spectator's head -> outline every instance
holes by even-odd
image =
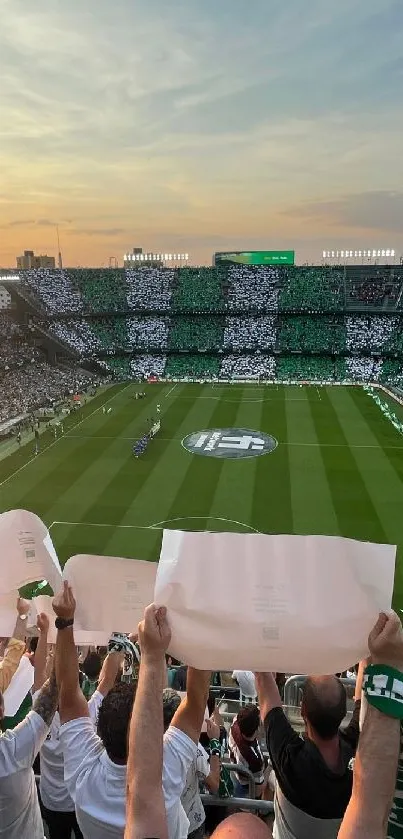
[[[94,652],[89,652],[86,657],[82,665],[82,669],[85,674],[90,681],[96,681],[99,677],[102,665],[101,659],[98,653]]]
[[[136,684],[119,683],[115,685],[103,700],[98,712],[97,732],[111,761],[117,764],[123,765],[127,763],[128,749],[128,732],[135,694]]]
[[[170,688],[165,688],[163,691],[163,715],[164,731],[166,731],[171,723],[175,713],[181,702],[181,698],[179,694],[174,690]]]
[[[237,716],[237,720],[241,734],[247,739],[254,739],[260,726],[260,714],[256,705],[250,704],[240,710]]]
[[[323,740],[330,740],[337,736],[340,725],[346,714],[347,707],[346,692],[342,683],[334,676],[311,676],[306,679],[303,689],[301,712],[307,728],[308,736],[314,739],[315,735]]]
[[[212,835],[212,839],[271,839],[271,832],[264,822],[256,816],[249,813],[237,813],[222,821]]]

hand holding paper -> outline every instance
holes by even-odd
[[[156,582],[154,599],[167,607],[172,636],[170,651],[176,658],[199,669],[273,671],[297,673],[336,673],[344,670],[367,655],[368,635],[380,611],[390,609],[394,577],[395,547],[354,541],[337,537],[299,536],[169,531],[165,530]]]
[[[74,598],[72,588],[65,579],[62,590],[54,597],[52,604],[53,610],[58,617],[67,620],[73,619],[75,614],[76,602]]]
[[[400,619],[394,611],[387,614],[381,613],[375,626],[369,636],[369,647],[372,658],[372,663],[376,664],[378,663],[390,666],[399,670],[403,670],[403,631]]]
[[[138,629],[139,640],[142,656],[149,660],[155,659],[159,661],[164,655],[169,645],[171,638],[171,634],[167,619],[165,607],[158,607],[153,603],[145,609],[144,620],[140,622]]]

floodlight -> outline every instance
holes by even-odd
[[[393,248],[391,251],[391,256],[394,257],[395,255],[395,251]]]

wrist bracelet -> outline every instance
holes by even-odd
[[[220,741],[215,739],[215,737],[213,737],[210,741],[210,752],[214,751],[212,750],[214,749],[218,750],[220,753],[221,755],[221,745]]]
[[[366,668],[364,675],[363,689],[369,704],[375,707],[383,713],[394,718],[403,719],[403,673],[392,667],[380,664],[370,665]]]
[[[215,756],[219,758],[221,758],[221,750],[216,749],[218,748],[213,748],[210,752],[210,757]]]
[[[56,629],[60,630],[73,626],[74,620],[74,618],[67,619],[59,617],[56,617],[55,621],[55,625]]]

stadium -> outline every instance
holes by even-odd
[[[102,269],[36,269],[2,274],[0,282],[11,295],[11,307],[0,314],[1,369],[0,452],[0,511],[25,510],[37,514],[46,526],[62,567],[74,554],[158,562],[164,529],[205,532],[342,536],[359,541],[398,546],[393,605],[403,610],[403,459],[403,265],[343,265],[295,266],[292,256],[265,264],[218,254],[213,267],[133,267]],[[254,801],[255,779],[246,772],[248,791],[246,809],[270,815],[274,804]],[[46,579],[39,579],[19,589],[27,597],[53,593]],[[299,706],[292,679],[287,683],[286,704]],[[217,696],[226,697],[229,721],[233,688],[216,690]],[[293,724],[301,728],[300,708]],[[206,560],[206,576],[214,575]]]
[[[189,529],[232,529],[244,531],[336,534],[383,543],[403,544],[400,516],[402,467],[403,327],[403,266],[316,267],[227,265],[211,268],[27,271],[2,280],[12,296],[13,309],[2,317],[2,427],[7,439],[0,467],[2,510],[23,507],[38,513],[50,528],[62,562],[77,549],[146,559],[158,557],[162,524],[176,522]],[[200,457],[201,450],[191,453],[181,444],[190,435],[206,429],[246,429],[272,436],[277,446],[267,457],[243,458],[226,448],[224,457]],[[159,404],[161,427],[140,459],[133,463],[132,444],[152,427]],[[69,414],[64,407],[74,393],[95,392],[93,383],[100,385],[96,397]],[[34,457],[31,418],[42,413],[40,457]],[[55,438],[53,425],[42,434],[52,413],[65,409],[64,432]],[[398,571],[394,588],[397,606],[403,593],[403,582]],[[21,444],[15,442],[15,429],[26,425]],[[145,400],[132,399],[139,390],[146,393]],[[136,528],[135,551],[130,528]]]

